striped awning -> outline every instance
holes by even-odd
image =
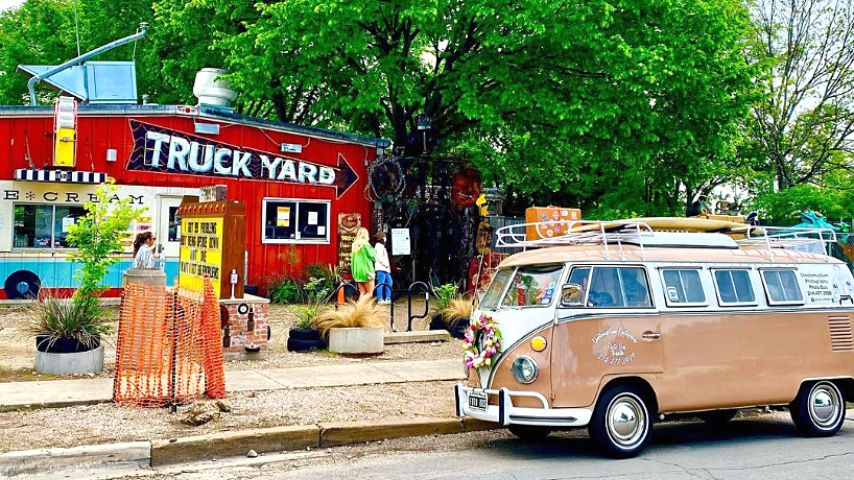
[[[81,171],[49,170],[30,169],[17,169],[15,172],[15,179],[21,181],[55,182],[62,183],[87,184],[97,184],[104,183],[108,178],[106,173],[89,172]]]

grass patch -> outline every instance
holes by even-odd
[[[14,382],[37,381],[52,380],[66,378],[60,375],[44,374],[39,373],[32,369],[10,369],[0,365],[0,382]]]

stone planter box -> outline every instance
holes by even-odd
[[[104,346],[100,344],[97,348],[83,352],[63,353],[52,353],[36,351],[35,360],[35,369],[40,373],[60,375],[74,375],[103,372],[104,366]]]
[[[332,352],[340,353],[359,354],[369,354],[382,353],[384,349],[384,339],[385,329],[381,327],[377,328],[332,328],[329,335],[328,350]]]

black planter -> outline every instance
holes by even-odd
[[[320,331],[312,328],[306,328],[294,327],[289,330],[289,334],[287,342],[287,351],[299,352],[323,349],[326,348],[326,342],[321,338]]]
[[[443,315],[440,313],[436,313],[438,314],[434,314],[431,320],[429,328],[431,330],[445,330],[447,326],[444,319]]]
[[[61,337],[52,341],[51,337],[44,335],[38,335],[35,340],[37,350],[44,353],[70,353],[83,352],[96,349],[100,346],[100,339],[96,337],[89,347],[73,338],[67,337]]]
[[[469,327],[470,322],[468,318],[462,318],[455,321],[446,320],[442,314],[437,313],[432,318],[430,324],[430,330],[446,330],[455,338],[460,339],[464,338],[466,329]]]
[[[465,337],[465,331],[469,328],[470,324],[470,318],[460,318],[450,322],[450,324],[447,329],[453,338],[462,339]]]

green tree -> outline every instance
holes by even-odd
[[[103,281],[110,267],[120,260],[115,254],[122,250],[120,234],[128,230],[132,222],[140,218],[145,209],[133,207],[131,198],[118,199],[116,195],[117,187],[111,184],[105,184],[98,187],[95,194],[96,200],[88,202],[84,205],[86,214],[79,218],[69,229],[67,240],[75,249],[70,252],[69,256],[72,261],[81,265],[77,278],[80,284],[73,297],[73,301],[81,301],[88,297],[98,297],[104,288]]]
[[[850,0],[757,0],[751,4],[754,32],[749,57],[755,63],[765,66],[767,74],[760,78],[765,97],[754,105],[748,132],[756,150],[762,153],[766,163],[765,169],[776,179],[776,189],[782,190],[792,186],[814,182],[825,174],[841,169],[854,170],[854,97],[854,3]]]

